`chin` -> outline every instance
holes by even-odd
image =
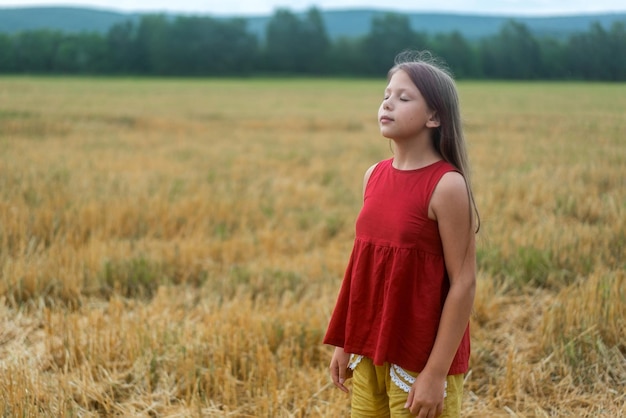
[[[380,127],[380,134],[384,137],[390,139],[392,139],[389,133],[384,127]]]

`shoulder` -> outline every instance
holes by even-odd
[[[364,183],[367,184],[367,182],[376,168],[379,167],[383,167],[383,168],[390,165],[392,161],[392,159],[385,159],[387,160],[382,160],[370,166],[366,171],[364,177]]]
[[[436,186],[436,190],[440,190],[444,193],[460,193],[467,194],[467,186],[465,178],[461,173],[454,169],[444,173]]]
[[[376,163],[372,165],[366,170],[364,177],[364,184],[367,184],[367,182],[369,179],[372,173],[379,163]]]
[[[443,215],[448,216],[452,216],[456,213],[466,214],[469,209],[470,202],[469,193],[466,181],[463,175],[457,171],[454,170],[445,172],[441,178],[435,188],[431,200],[431,208],[434,219],[440,218]]]
[[[378,166],[379,167],[383,167],[390,164],[391,163],[391,159],[387,159],[389,160],[383,160],[376,163],[372,165],[366,170],[363,181],[363,195],[365,195],[365,191],[370,178]]]
[[[377,167],[378,163],[376,163],[369,167],[365,173],[363,181],[363,185],[362,192],[364,198],[365,196],[365,191],[370,178],[372,173],[376,167]]]

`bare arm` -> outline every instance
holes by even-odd
[[[366,172],[364,176],[363,185],[363,197],[365,196],[365,192],[370,176],[377,164],[373,164],[375,165],[370,166]]]
[[[411,390],[407,404],[412,413],[422,416],[438,416],[443,408],[444,382],[468,323],[474,299],[476,280],[475,242],[474,227],[470,210],[470,201],[466,184],[462,175],[456,172],[449,172],[442,177],[432,197],[428,215],[437,221],[443,246],[445,263],[450,281],[450,289],[444,304],[436,339],[427,364],[416,380]]]

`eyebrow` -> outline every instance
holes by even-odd
[[[399,93],[411,92],[410,91],[410,90],[406,88],[399,88],[394,90]],[[388,92],[395,89],[387,88],[385,88],[384,92]]]

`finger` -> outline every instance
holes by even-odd
[[[340,366],[339,368],[337,363],[333,363],[330,367],[330,372],[333,383],[336,387],[345,392],[348,393],[349,391],[344,385],[345,379],[345,375],[343,379],[340,376],[342,368],[341,370]]]
[[[346,380],[346,368],[344,367],[339,367],[339,372],[338,387],[343,391],[347,393],[350,391],[348,389],[344,384]]]
[[[411,408],[412,404],[413,404],[414,392],[413,388],[411,388],[408,395],[406,403],[405,402],[404,408]],[[410,411],[413,413],[415,413],[415,411]]]
[[[329,369],[332,381],[336,384],[338,383],[338,368],[336,363],[334,362],[333,361],[329,367]]]
[[[419,409],[419,413],[417,415],[418,418],[433,418],[434,416],[434,409],[431,409],[427,407],[422,407]]]
[[[338,381],[339,382],[334,382],[335,386],[344,392],[349,393],[349,389],[342,383]]]
[[[346,393],[349,393],[349,389],[345,386],[343,384],[340,384],[336,386],[341,390]]]

